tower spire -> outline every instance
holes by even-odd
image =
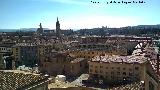
[[[39,28],[42,28],[41,22],[39,26],[41,27]]]
[[[61,32],[60,28],[60,24],[58,20],[58,16],[57,18],[56,27],[56,33],[58,38],[60,38]]]
[[[40,22],[39,27],[37,30],[38,33],[42,34],[43,32],[42,24]]]
[[[58,16],[57,18],[57,23],[58,21]]]

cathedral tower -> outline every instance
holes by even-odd
[[[42,24],[40,23],[38,30],[37,28],[37,33],[42,34],[43,32]]]
[[[57,18],[56,27],[56,35],[59,39],[60,38],[61,32],[60,28],[60,24],[58,20],[58,16]]]

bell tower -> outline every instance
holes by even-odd
[[[43,32],[42,24],[40,23],[38,30],[37,28],[37,33],[42,34]]]
[[[58,16],[57,18],[56,27],[56,35],[59,39],[60,37],[61,32],[60,28],[60,24],[58,20]]]

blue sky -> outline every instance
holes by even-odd
[[[92,1],[90,0],[0,0],[0,29],[9,29],[30,28],[37,28],[40,22],[41,22],[43,27],[46,28],[50,28],[55,29],[55,25],[57,16],[59,17],[60,24],[62,29],[71,29],[88,28],[92,28],[105,26],[112,27],[117,27],[135,25],[143,25],[148,24],[146,25],[160,24],[160,0],[143,0],[147,3],[139,4],[133,4],[135,3],[129,4],[106,4],[107,1],[112,1],[110,0],[91,0],[93,1],[101,2],[99,4],[97,3],[95,4],[90,2]],[[121,0],[114,0],[117,1],[123,1]],[[130,1],[128,0],[122,0],[125,1]],[[136,0],[134,1],[138,1],[140,0]]]

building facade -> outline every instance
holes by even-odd
[[[0,60],[1,66],[0,65],[1,69],[5,69],[9,70],[13,68],[14,57],[12,55],[12,46],[15,44],[13,43],[2,43],[4,44],[0,44],[0,58],[1,62]]]
[[[127,55],[127,51],[123,49],[119,50],[120,51],[116,50],[104,50],[106,49],[100,50],[96,50],[92,49],[94,50],[71,50],[67,51],[68,53],[73,55],[78,58],[83,58],[90,59],[94,57],[94,56],[101,55],[106,55],[104,54],[113,55]]]
[[[28,67],[34,67],[36,63],[37,65],[38,61],[38,46],[36,45],[31,44],[33,43],[22,43],[18,44],[14,46],[13,47],[12,49],[15,60],[15,67],[16,67],[24,65]]]
[[[144,81],[144,86],[142,87],[146,89],[144,90],[159,90],[159,80],[152,68],[151,64],[149,62],[149,58],[148,58],[141,56],[110,56],[107,55],[103,56],[99,56],[95,57],[90,61],[89,62],[89,72],[91,79],[97,80],[98,83],[100,81],[98,80],[103,80],[104,83],[113,84],[113,85],[118,84],[129,83],[133,82]],[[153,89],[150,89],[151,88]]]
[[[87,60],[83,58],[75,58],[65,53],[52,52],[52,53],[41,57],[40,61],[40,65],[39,68],[42,73],[46,73],[50,75],[61,75],[61,74],[69,76],[75,76],[79,75],[87,70]]]
[[[158,48],[156,47],[154,47],[148,43],[139,43],[135,48],[135,49],[132,54],[133,55],[127,56],[108,55],[100,55],[96,56],[89,61],[89,73],[92,80],[94,78],[97,83],[100,79],[101,80],[105,83],[112,84],[114,85],[117,84],[129,83],[134,82],[140,82],[143,89],[144,90],[158,90],[160,89],[160,85],[159,68],[159,59]],[[144,83],[141,83],[142,82]]]

